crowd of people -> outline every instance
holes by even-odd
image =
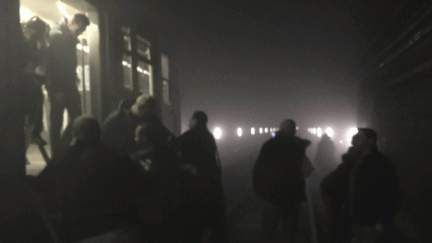
[[[207,128],[208,117],[205,112],[196,111],[190,119],[189,130],[177,138],[166,128],[156,114],[157,104],[154,97],[145,95],[123,100],[101,125],[96,119],[81,115],[81,99],[77,86],[76,68],[77,64],[76,51],[77,37],[84,32],[90,21],[84,14],[76,14],[70,19],[64,19],[53,29],[38,17],[34,17],[21,25],[25,56],[18,67],[22,70],[19,75],[25,88],[26,109],[19,110],[18,127],[22,124],[28,132],[28,141],[42,146],[47,143],[41,138],[43,96],[41,86],[45,84],[51,105],[50,120],[50,141],[52,158],[46,167],[31,183],[31,196],[38,206],[26,208],[26,213],[40,215],[32,221],[22,221],[20,225],[45,225],[42,229],[35,227],[32,238],[22,242],[74,242],[115,232],[114,242],[204,242],[210,238],[215,242],[226,242],[224,197],[221,179],[221,168],[215,140]],[[400,203],[399,184],[395,168],[389,159],[377,150],[377,132],[362,127],[352,140],[352,146],[342,158],[342,163],[336,168],[331,167],[334,151],[329,137],[325,136],[319,146],[318,155],[314,164],[321,202],[327,213],[326,242],[357,242],[366,243],[385,242],[384,233],[398,209]],[[306,150],[311,142],[296,136],[296,123],[290,119],[282,122],[278,133],[263,145],[253,170],[253,185],[256,193],[274,206],[263,216],[262,233],[264,242],[270,242],[274,240],[279,220],[283,221],[284,236],[287,242],[295,242],[301,202],[307,200],[305,178],[311,176],[313,169],[306,155]],[[17,188],[28,187],[26,182],[17,182],[7,187],[9,195],[26,200]],[[70,120],[66,131],[60,136],[64,109],[68,110]],[[2,210],[2,220],[9,220],[12,226],[22,219],[9,216],[6,205]],[[6,232],[18,242],[21,235],[12,227],[1,229],[2,234]],[[25,164],[17,163],[14,168],[25,177]],[[23,139],[15,142],[25,156],[26,144]]]
[[[333,167],[335,147],[330,138],[325,135],[318,146],[317,156],[313,165],[315,170],[311,177],[315,185],[310,188],[316,192],[313,198],[317,214],[323,210],[326,214],[317,221],[316,228],[320,235],[319,242],[339,243],[376,243],[393,242],[386,232],[392,220],[397,214],[400,203],[400,186],[396,169],[390,160],[377,150],[377,134],[374,130],[367,128],[359,128],[357,134],[352,137],[352,146],[342,157],[342,163],[337,167]],[[253,177],[254,188],[257,194],[272,204],[273,208],[264,214],[262,227],[265,242],[273,242],[279,219],[283,219],[283,231],[286,242],[296,242],[297,226],[301,202],[306,200],[305,178],[311,175],[305,172],[305,168],[310,167],[305,151],[310,142],[295,136],[297,126],[293,120],[282,121],[278,134],[263,145],[258,159],[255,165]]]

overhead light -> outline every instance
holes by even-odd
[[[255,133],[255,128],[252,127],[251,130],[251,134],[254,135]]]
[[[323,136],[322,135],[322,130],[319,126],[317,129],[317,131],[316,135],[319,137]]]
[[[264,132],[265,130],[265,133],[268,133],[268,128],[265,128]]]
[[[263,128],[259,128],[259,133],[262,134],[263,132]]]

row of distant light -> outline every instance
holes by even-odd
[[[308,128],[308,132],[319,137],[322,137],[323,133],[323,132],[322,128],[318,127],[319,128]],[[357,128],[352,128],[348,130],[347,135],[347,140],[348,144],[350,144],[353,136],[356,134],[357,134],[358,130]],[[335,134],[334,130],[330,127],[328,127],[325,131],[325,132],[329,137],[333,138],[335,135]],[[344,140],[340,140],[339,143],[342,144]]]
[[[261,126],[258,130],[259,134],[263,134],[264,133],[266,134],[270,132],[270,133],[274,133],[280,130],[278,129],[280,128],[263,128]],[[219,140],[222,136],[222,130],[220,127],[216,127],[213,131],[213,136],[214,134],[215,139]],[[239,127],[238,129],[237,127],[237,136],[240,137],[243,135],[243,129]],[[256,131],[256,130],[253,126],[250,131],[251,135],[255,135]],[[297,126],[297,130],[299,129]]]

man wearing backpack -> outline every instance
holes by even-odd
[[[303,161],[305,157],[306,148],[311,142],[295,136],[296,130],[296,123],[289,119],[282,122],[280,126],[280,130],[275,137],[267,141],[262,147],[257,161],[254,167],[253,176],[253,185],[256,193],[267,201],[272,203],[273,207],[263,216],[262,229],[264,242],[273,242],[279,220],[283,219],[283,227],[284,237],[287,242],[295,242],[301,202],[306,200],[305,182],[302,170]]]

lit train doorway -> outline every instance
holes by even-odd
[[[99,33],[99,12],[94,6],[83,0],[20,0],[20,11],[21,23],[36,15],[49,24],[51,29],[57,26],[60,21],[64,18],[70,19],[74,14],[79,13],[85,14],[89,18],[91,23],[83,34],[78,37],[79,42],[76,49],[77,55],[77,87],[81,95],[82,107],[82,114],[89,115],[98,116],[100,105],[96,98],[100,96],[100,72]],[[43,88],[45,98],[43,119],[44,131],[42,136],[49,144],[50,110],[50,104],[48,95],[44,86]],[[27,151],[27,158],[31,164],[45,164],[42,158],[34,146]],[[63,132],[68,124],[69,118],[65,109],[63,123]],[[44,74],[43,64],[39,71]],[[49,45],[49,38],[47,38],[47,45]],[[46,151],[50,154],[50,148]]]

